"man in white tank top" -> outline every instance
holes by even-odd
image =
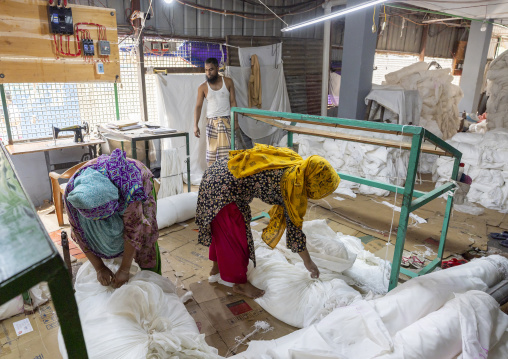
[[[232,79],[218,75],[218,62],[216,58],[208,58],[205,62],[205,67],[206,81],[199,86],[197,100],[194,113],[194,133],[196,137],[200,138],[200,131],[198,125],[204,99],[207,98],[207,122],[206,133],[207,145],[206,158],[208,166],[211,166],[215,161],[228,155],[231,145],[230,112],[232,107],[236,107],[235,91]],[[235,129],[238,128],[236,124]]]

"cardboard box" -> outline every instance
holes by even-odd
[[[58,348],[58,331],[59,325],[56,313],[51,302],[39,307],[34,313],[29,315],[21,314],[0,322],[0,359],[60,359],[62,357]],[[24,319],[28,319],[33,331],[18,336],[14,329],[14,323]]]

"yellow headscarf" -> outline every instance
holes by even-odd
[[[291,220],[298,228],[302,228],[303,220],[307,207],[307,198],[320,199],[332,193],[338,186],[340,179],[337,173],[325,158],[318,156],[312,156],[304,160],[295,152],[287,148],[278,148],[266,145],[256,144],[253,149],[245,150],[230,151],[229,155],[228,168],[236,178],[246,177],[267,170],[288,168],[281,180],[281,191],[288,214]],[[272,248],[276,246],[285,230],[286,224],[283,206],[274,205],[269,212],[270,221],[262,236],[263,240]]]

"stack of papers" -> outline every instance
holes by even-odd
[[[161,127],[159,128],[145,128],[144,131],[145,133],[154,134],[160,134],[177,132],[177,130],[175,129]]]
[[[119,122],[109,123],[106,126],[109,128],[117,130],[124,131],[140,128],[143,126],[137,121],[117,121]]]

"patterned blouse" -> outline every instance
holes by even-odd
[[[131,244],[136,250],[136,254],[134,259],[141,268],[153,268],[156,264],[156,253],[155,244],[158,238],[158,228],[156,218],[156,202],[152,192],[153,185],[152,180],[153,175],[141,162],[131,159],[127,160],[134,162],[141,172],[145,194],[147,195],[147,200],[143,202],[139,201],[135,201],[129,204],[123,215],[124,229],[123,238]],[[86,243],[76,231],[72,230],[71,235],[72,239],[79,245],[83,252],[91,252]],[[93,165],[98,159],[93,159],[83,166],[83,169]],[[76,227],[73,218],[68,216],[71,228]]]
[[[250,255],[250,259],[256,264],[254,246],[250,224],[252,217],[249,204],[254,198],[258,198],[267,204],[283,206],[287,225],[287,247],[294,252],[300,252],[306,250],[306,237],[302,230],[297,227],[292,223],[285,207],[280,188],[280,182],[285,169],[268,170],[246,177],[238,179],[232,175],[227,166],[228,158],[224,158],[217,161],[210,167],[205,172],[200,185],[197,204],[196,223],[199,228],[198,243],[209,247],[211,243],[211,223],[220,210],[234,201],[243,215],[245,224]]]

